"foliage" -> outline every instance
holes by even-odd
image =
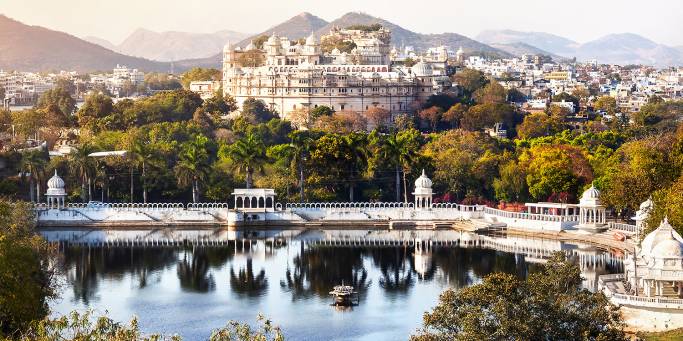
[[[249,50],[251,51],[246,51],[242,53],[237,57],[236,61],[240,66],[245,67],[257,67],[263,65],[265,59],[264,55],[261,51],[257,50]]]
[[[340,53],[351,53],[357,46],[353,41],[349,40],[345,40],[340,37],[333,36],[331,37],[327,37],[321,41],[321,50],[326,53],[331,53],[335,49],[339,50]]]
[[[376,23],[374,24],[366,25],[360,24],[352,25],[347,27],[346,29],[349,30],[358,30],[368,32],[379,31],[383,27],[380,23]]]
[[[52,279],[52,271],[50,267],[48,246],[42,238],[35,233],[34,217],[31,208],[27,203],[15,202],[0,199],[0,284],[0,337],[14,337],[26,330],[32,320],[40,320],[48,314],[48,301],[55,297],[55,288]]]
[[[501,273],[494,273],[485,277],[482,283],[458,290],[448,289],[441,294],[438,305],[430,312],[425,313],[423,319],[424,327],[411,337],[412,340],[609,340],[626,340],[619,311],[602,293],[593,293],[581,287],[581,279],[579,266],[567,262],[563,253],[556,253],[547,264],[543,265],[540,272],[530,274],[527,280],[521,280],[512,275]]]
[[[601,97],[597,99],[593,107],[597,110],[603,111],[607,113],[608,114],[613,115],[616,113],[617,109],[617,105],[616,101],[617,100],[612,97],[608,96],[601,96]]]
[[[253,124],[262,123],[269,121],[274,118],[277,117],[277,113],[268,108],[265,103],[261,100],[257,100],[253,98],[247,98],[243,103],[241,112],[242,116],[246,118],[249,122]]]
[[[145,86],[150,89],[155,91],[168,90],[176,90],[182,88],[182,84],[175,78],[165,73],[157,73],[151,72],[145,74],[144,81]]]
[[[453,77],[453,81],[458,85],[462,87],[467,93],[471,94],[483,87],[488,81],[482,72],[472,69],[464,69],[463,71],[456,73]]]
[[[55,87],[55,88],[48,90],[41,95],[36,104],[35,109],[46,109],[52,106],[56,106],[62,115],[69,116],[75,111],[76,107],[76,102],[71,96],[68,90],[60,87]]]
[[[188,89],[191,82],[196,81],[220,81],[222,78],[222,71],[214,68],[208,68],[194,67],[181,75],[180,80],[183,88]]]
[[[494,82],[490,82],[478,90],[474,91],[473,96],[474,100],[478,103],[485,104],[494,104],[505,103],[507,99],[507,91],[498,82],[492,81]]]

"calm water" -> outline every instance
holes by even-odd
[[[59,241],[60,261],[63,265],[61,296],[52,306],[55,315],[75,310],[93,309],[117,320],[129,320],[132,315],[138,316],[141,328],[147,332],[178,333],[187,340],[206,339],[213,329],[223,326],[228,320],[254,321],[258,313],[262,313],[282,327],[289,340],[405,340],[421,323],[422,314],[436,304],[440,292],[449,287],[458,288],[476,283],[485,275],[497,271],[512,273],[522,278],[537,269],[549,252],[563,250],[581,265],[586,287],[593,288],[598,274],[621,271],[620,257],[591,247],[554,241],[486,236],[449,231],[400,232],[364,231],[284,231],[265,234],[194,231],[104,231],[98,232],[61,231],[44,233],[49,240]],[[341,282],[354,285],[361,293],[359,305],[345,310],[331,306],[330,289]],[[184,244],[179,246],[161,245],[172,242]]]

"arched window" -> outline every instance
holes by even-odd
[[[238,196],[236,199],[235,208],[243,208],[244,206],[244,201],[242,197]]]
[[[251,200],[251,207],[254,208],[258,207],[257,199],[256,197],[252,197]]]
[[[258,202],[258,207],[260,208],[264,208],[265,206],[265,201],[263,197],[259,197]]]
[[[266,208],[273,208],[273,198],[271,197],[267,197],[265,202],[266,204]]]

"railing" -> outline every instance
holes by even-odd
[[[625,278],[624,274],[612,274],[608,275],[601,275],[598,279],[598,287],[602,289],[614,304],[652,307],[659,308],[671,308],[675,305],[677,309],[683,308],[683,299],[663,297],[656,297],[638,296],[622,293],[613,292],[606,284],[607,282],[623,281]]]
[[[175,211],[184,210],[185,206],[181,203],[69,203],[65,207],[69,209],[90,210],[105,210],[109,209],[113,210],[126,211],[148,210],[159,211],[166,211],[170,210]]]
[[[338,210],[342,209],[361,210],[407,209],[414,209],[415,207],[414,203],[394,202],[317,202],[315,203],[289,203],[285,204],[285,209],[294,210]],[[452,210],[464,212],[470,212],[483,211],[485,206],[481,205],[464,205],[453,203],[434,203],[429,207],[424,208],[426,209],[437,210]]]
[[[580,216],[574,215],[557,215],[535,214],[523,212],[514,212],[506,211],[488,207],[484,208],[484,213],[504,218],[521,219],[538,221],[559,222],[577,222]]]
[[[617,230],[634,234],[642,232],[641,230],[640,232],[636,225],[627,224],[623,223],[612,222],[608,222],[608,228],[613,230]]]
[[[188,203],[187,206],[187,210],[198,210],[217,209],[229,209],[229,204],[227,203],[219,203],[216,202],[212,203]]]

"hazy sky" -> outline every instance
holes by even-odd
[[[583,42],[611,33],[630,32],[640,34],[657,42],[672,45],[683,45],[683,1],[679,0],[476,0],[393,0],[389,1],[363,0],[326,1],[322,0],[67,0],[0,0],[0,13],[28,24],[64,31],[81,37],[91,35],[119,43],[137,28],[141,27],[157,31],[171,30],[193,32],[211,32],[224,29],[257,33],[305,11],[330,21],[350,11],[359,11],[384,18],[411,30],[423,33],[455,32],[471,37],[486,29],[505,29],[543,31],[560,35]]]

